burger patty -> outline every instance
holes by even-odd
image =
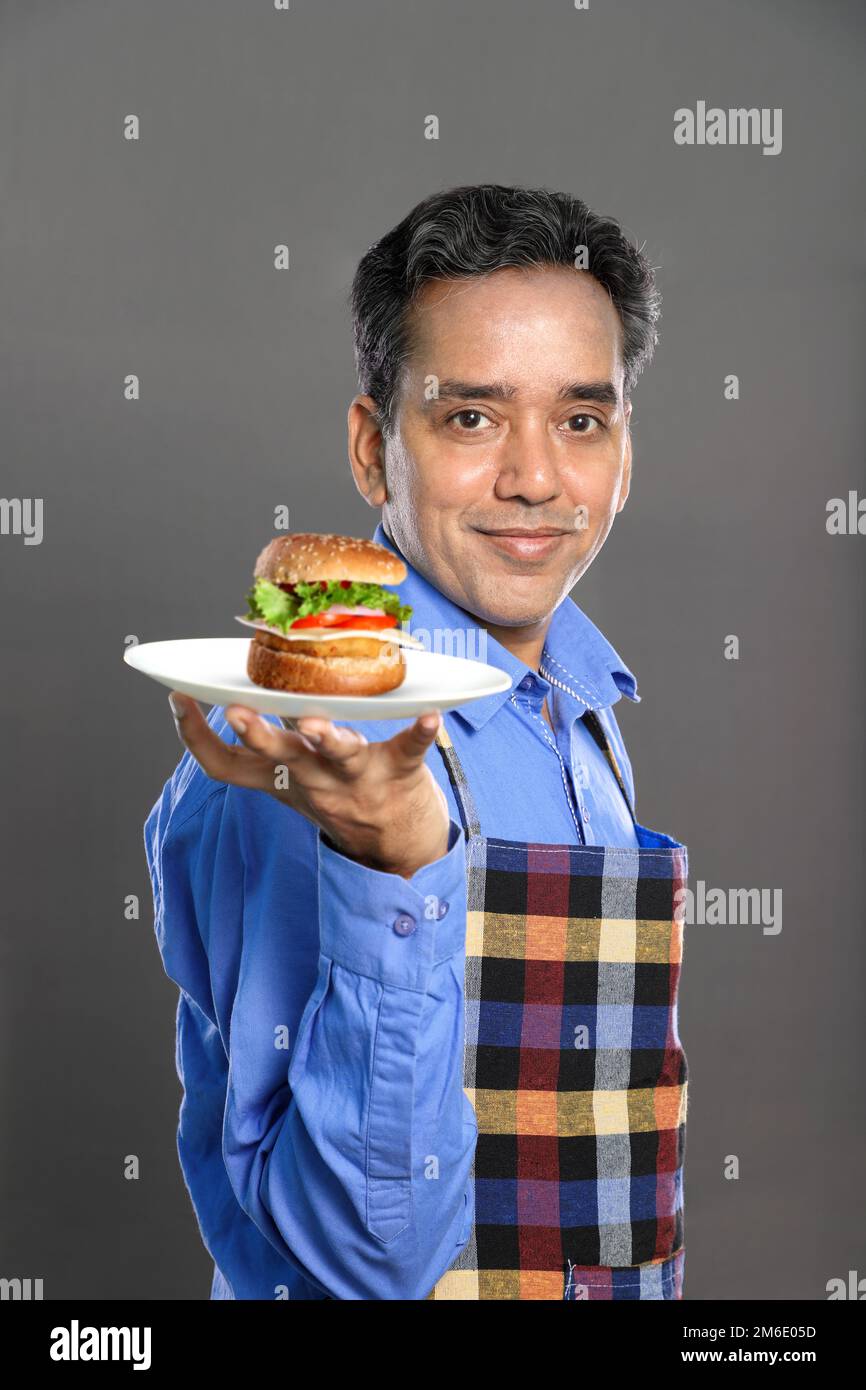
[[[348,637],[337,640],[318,640],[286,639],[263,629],[257,629],[255,640],[275,650],[299,655],[304,654],[321,658],[338,657],[356,657],[377,659],[384,654],[384,649],[393,644],[370,637]]]
[[[375,656],[346,656],[339,650],[323,659],[315,652],[298,652],[293,649],[302,645],[319,646],[315,643],[305,644],[285,641],[281,647],[259,639],[274,634],[258,634],[249,644],[247,674],[254,683],[273,689],[308,694],[371,695],[383,694],[401,685],[406,675],[406,666],[398,644],[376,643],[383,651]],[[320,644],[342,650],[352,639],[346,641]]]

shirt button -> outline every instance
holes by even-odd
[[[439,902],[437,913],[437,917],[441,920],[448,913],[450,904],[447,901],[443,900]]]
[[[584,822],[589,822],[590,818],[590,813],[588,809],[584,808],[583,811],[583,818]]]
[[[409,936],[416,930],[416,923],[414,918],[407,914],[399,914],[395,919],[393,923],[393,929],[395,933],[401,936]]]

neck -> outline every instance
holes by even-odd
[[[524,627],[504,627],[487,623],[482,624],[492,636],[515,657],[537,672],[539,665],[546,635],[551,620],[549,616],[537,623]]]

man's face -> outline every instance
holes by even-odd
[[[384,460],[387,495],[382,522],[407,559],[453,601],[486,623],[519,627],[545,620],[594,560],[628,494],[631,454],[627,413],[622,396],[621,323],[605,289],[588,274],[564,266],[539,269],[506,268],[482,277],[426,285],[412,316],[413,350],[404,373],[395,412],[395,434],[388,440]],[[531,536],[500,535],[504,531],[530,531]]]

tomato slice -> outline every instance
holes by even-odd
[[[299,618],[293,621],[290,625],[290,629],[297,629],[313,627],[336,626],[340,615],[331,615],[330,620],[327,610],[325,612]]]
[[[320,613],[307,616],[297,619],[290,625],[290,629],[321,627],[368,629],[377,629],[397,626],[397,619],[392,615],[372,615],[368,617],[357,615],[333,614],[328,609]]]

